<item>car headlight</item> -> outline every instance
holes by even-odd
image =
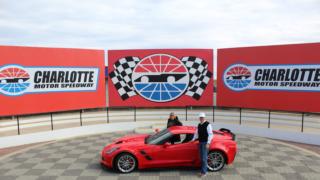
[[[109,154],[110,154],[119,149],[119,147],[114,147],[109,149],[104,153]]]

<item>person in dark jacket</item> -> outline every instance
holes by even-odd
[[[182,126],[182,123],[179,121],[177,116],[172,112],[171,111],[167,124],[167,128],[174,126]],[[180,142],[181,140],[179,135],[177,135],[173,136],[170,140],[171,144],[174,144],[176,142]]]

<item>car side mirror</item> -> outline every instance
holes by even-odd
[[[163,147],[166,148],[172,144],[168,142],[167,142],[163,144]]]

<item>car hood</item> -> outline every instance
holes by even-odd
[[[129,135],[119,138],[114,141],[114,144],[118,144],[129,143],[133,142],[137,143],[140,142],[144,142],[145,138],[146,137],[150,135],[146,134],[140,134],[138,135]]]

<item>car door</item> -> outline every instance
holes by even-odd
[[[169,155],[171,153],[174,159],[175,159],[178,166],[187,166],[191,165],[195,162],[197,161],[199,155],[198,150],[198,141],[191,141],[191,140],[193,136],[193,134],[181,133],[183,134],[179,134],[180,136],[181,141],[167,147],[166,150]],[[188,135],[192,135],[191,138],[188,138]]]
[[[170,151],[168,147],[171,145],[147,145],[144,149],[145,156],[147,160],[145,163],[148,167],[168,167],[173,166],[178,163],[176,159],[173,155],[172,153],[169,153]]]
[[[146,146],[144,151],[148,157],[149,161],[147,163],[149,167],[162,167],[183,166],[191,166],[197,159],[198,153],[197,142],[195,141],[183,142],[184,138],[181,138],[181,142],[179,142],[176,144],[171,144],[167,142],[164,143],[159,145],[148,145]]]
[[[167,130],[163,130],[156,134],[151,137],[151,139],[147,140],[145,146],[143,147],[139,150],[141,155],[144,156],[144,160],[143,164],[148,167],[161,167],[165,165],[170,166],[176,163],[174,158],[170,155],[172,154],[167,154],[167,149],[168,143],[167,143],[172,136],[173,134],[169,131],[166,129]]]

